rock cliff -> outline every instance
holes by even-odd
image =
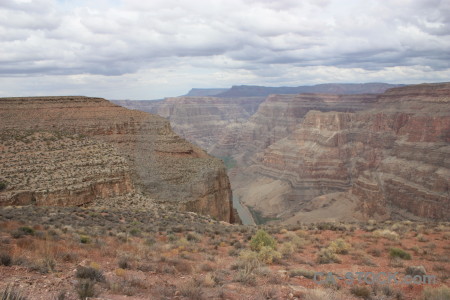
[[[247,122],[242,124],[231,126],[224,132],[220,140],[211,148],[210,153],[220,156],[234,156],[239,159],[240,164],[247,165],[251,164],[254,155],[279,140],[289,135],[298,125],[302,123],[304,117],[310,110],[352,112],[365,109],[372,107],[378,97],[373,94],[351,95],[313,94],[299,94],[297,95],[270,95],[259,107],[258,111],[249,118]]]
[[[132,183],[130,169],[124,158],[119,155],[111,145],[86,138],[79,135],[74,135],[32,130],[25,131],[8,130],[2,131],[0,150],[1,176],[7,184],[6,192],[0,193],[0,205],[25,205],[29,204],[44,205],[80,205],[91,202],[98,198],[108,198],[134,192],[134,187]]]
[[[341,217],[345,219],[390,218],[407,218],[448,219],[450,215],[450,194],[449,189],[450,167],[450,138],[450,84],[428,84],[391,89],[380,96],[372,109],[356,112],[331,112],[309,111],[299,124],[286,122],[282,125],[271,123],[267,128],[277,131],[276,137],[284,133],[285,137],[267,145],[263,150],[253,156],[251,161],[246,161],[249,166],[233,179],[237,183],[236,194],[246,203],[268,215],[292,222],[309,220],[308,215],[313,214],[316,219],[335,219]],[[340,203],[348,209],[340,216],[336,213]],[[259,191],[278,189],[276,194],[261,195]],[[278,109],[270,108],[271,114]],[[330,208],[335,212],[334,217],[330,212]],[[259,112],[251,118],[258,118]],[[263,131],[252,129],[253,133]]]
[[[116,103],[128,108],[151,112],[167,118],[170,122],[175,132],[195,144],[208,151],[221,139],[223,135],[248,119],[251,115],[255,113],[264,98],[259,97],[226,98],[206,97],[183,97],[166,98],[164,101],[113,101]]]
[[[42,146],[39,153],[49,153],[48,159],[43,156],[30,167],[32,177],[39,178],[40,171],[44,165],[54,165],[48,172],[58,179],[59,193],[83,195],[77,198],[54,197],[46,188],[52,184],[30,179],[30,185],[24,186],[4,174],[16,174],[24,167],[10,151],[19,149],[28,162],[34,157],[33,147],[20,149],[21,141],[13,141],[10,148],[2,144],[2,160],[13,160],[7,168],[2,164],[2,179],[8,183],[8,187],[1,193],[3,201],[20,203],[22,200],[14,198],[23,189],[34,195],[30,199],[38,204],[79,204],[89,202],[98,197],[102,198],[135,191],[142,192],[159,201],[173,204],[180,208],[211,215],[221,220],[232,221],[231,192],[229,182],[222,162],[208,155],[204,151],[181,138],[173,132],[168,121],[161,117],[142,112],[129,110],[99,98],[77,97],[34,97],[30,98],[0,98],[0,128],[2,132],[17,132],[20,136],[25,132],[33,132],[34,144]],[[47,135],[65,135],[65,137],[47,145],[45,139]],[[56,171],[67,166],[67,171]],[[86,178],[78,176],[87,173]]]

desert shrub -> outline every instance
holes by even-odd
[[[140,230],[136,228],[132,228],[130,231],[130,235],[135,236],[141,236],[141,232]]]
[[[155,245],[156,243],[156,242],[155,238],[151,237],[149,238],[147,238],[144,242],[144,244],[150,247]]]
[[[114,292],[112,293],[120,294],[128,296],[132,296],[136,294],[136,283],[135,284],[133,280],[126,279],[122,279],[124,280],[117,281],[110,284],[110,289]],[[140,284],[138,283],[137,283],[138,286]]]
[[[28,226],[23,226],[12,232],[11,231],[11,236],[14,238],[18,238],[22,237],[26,235],[34,235],[35,233],[34,229]]]
[[[62,290],[64,291],[60,291],[54,298],[54,300],[65,300],[66,298],[66,291]]]
[[[338,239],[332,242],[331,243],[328,248],[333,252],[339,254],[347,254],[351,246],[342,239]]]
[[[317,263],[322,264],[335,263],[339,263],[340,261],[339,259],[333,251],[328,248],[324,248],[318,253],[317,262]]]
[[[406,260],[411,260],[411,255],[405,251],[401,249],[397,248],[391,248],[390,247],[389,252],[391,258],[397,257]]]
[[[295,251],[295,247],[293,243],[291,242],[286,242],[281,245],[280,252],[283,256],[285,258],[289,258]]]
[[[1,253],[0,256],[0,265],[9,266],[13,265],[12,264],[12,259],[10,255],[6,253]]]
[[[184,260],[178,259],[173,260],[169,261],[169,265],[170,263],[179,273],[186,274],[190,274],[193,272],[193,268],[191,264],[188,262]]]
[[[203,292],[200,281],[194,279],[186,283],[179,288],[180,294],[189,299],[195,300],[199,300],[204,299],[203,296]]]
[[[389,265],[391,267],[404,267],[404,262],[401,258],[397,257],[394,257],[390,260]]]
[[[0,181],[0,191],[2,191],[6,189],[7,185],[8,184],[4,181]]]
[[[414,276],[418,275],[421,276],[426,275],[426,271],[424,267],[422,266],[408,266],[405,270],[405,274],[408,275]]]
[[[366,286],[353,286],[352,288],[351,286],[350,292],[357,297],[365,299],[370,299],[371,292],[369,288]]]
[[[258,256],[258,253],[253,251],[248,250],[244,250],[240,252],[238,264],[238,268],[243,269],[244,269],[248,272],[252,272],[256,268],[260,267],[261,263]]]
[[[80,238],[80,243],[85,244],[89,244],[91,241],[90,237],[85,235],[81,235]]]
[[[390,298],[387,299],[392,299],[401,300],[404,298],[403,293],[401,290],[394,289],[392,286],[388,285],[384,285],[380,286],[378,285],[374,285],[373,287],[374,293],[375,291],[377,295],[380,294],[377,290],[378,288],[381,292],[381,294],[386,296]]]
[[[206,272],[210,272],[214,270],[213,266],[209,263],[205,263],[201,265],[200,268],[202,271]]]
[[[417,237],[417,240],[420,242],[428,242],[429,240],[428,238],[421,234],[420,233]]]
[[[238,256],[239,254],[239,250],[237,249],[231,249],[228,251],[228,255],[231,256]]]
[[[82,279],[88,279],[94,281],[101,282],[105,282],[105,278],[102,272],[102,271],[99,270],[95,268],[91,267],[78,266],[77,269],[76,273],[76,277]]]
[[[78,255],[75,253],[69,252],[65,252],[60,254],[61,259],[65,262],[76,262],[78,259]]]
[[[369,253],[370,254],[375,257],[380,257],[382,253],[383,252],[379,249],[375,249],[377,248],[373,249],[372,249],[368,251]]]
[[[309,270],[300,269],[290,270],[289,275],[290,277],[303,276],[306,278],[311,279],[313,279],[315,272],[310,270]]]
[[[95,297],[97,294],[95,287],[95,281],[87,279],[79,281],[75,286],[75,289],[78,295],[80,300],[84,300],[91,297]]]
[[[24,296],[22,296],[20,291],[11,286],[7,286],[5,290],[0,294],[1,296],[1,300],[26,300],[28,299]]]
[[[124,269],[131,269],[131,265],[128,257],[123,257],[119,259],[118,264],[119,268]]]
[[[394,241],[399,239],[399,237],[398,233],[395,232],[390,230],[384,229],[383,230],[379,229],[374,231],[373,234],[376,237],[383,237],[389,240],[390,240]]]
[[[292,236],[291,241],[297,249],[301,249],[308,245],[310,242],[304,238],[300,237],[296,235],[294,236]]]
[[[308,300],[342,300],[346,299],[344,297],[340,297],[336,292],[330,289],[325,289],[318,288],[314,289],[309,289],[306,291],[303,299]]]
[[[282,255],[271,247],[267,246],[263,246],[258,253],[258,259],[262,262],[267,264],[271,264],[274,260],[275,259],[280,259]]]
[[[177,245],[175,246],[182,247],[186,247],[190,245],[189,241],[185,238],[179,238],[181,239],[177,240],[175,244]]]
[[[261,229],[257,231],[257,233],[251,238],[250,243],[250,248],[255,251],[260,251],[262,247],[269,247],[273,249],[276,249],[276,243],[275,239],[262,229]]]
[[[370,266],[377,266],[372,260],[369,256],[365,255],[361,257],[359,263],[363,265]]]
[[[442,286],[437,288],[436,287],[430,288],[432,287],[427,287],[423,290],[421,298],[421,300],[437,300],[450,299],[450,289],[446,286]]]
[[[195,233],[188,233],[186,237],[187,240],[191,242],[199,242],[201,240],[201,236],[199,234]]]
[[[238,282],[251,286],[256,286],[256,276],[255,274],[251,272],[247,272],[247,270],[241,270],[234,276],[233,281]]]

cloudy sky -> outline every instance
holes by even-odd
[[[297,86],[331,82],[368,82],[413,83],[450,81],[450,0],[179,0],[0,0],[0,96],[51,95],[83,95],[104,97],[110,99],[153,99],[184,94],[192,87],[229,87],[233,85]]]

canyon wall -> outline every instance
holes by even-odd
[[[287,222],[306,221],[311,213],[317,218],[336,219],[339,205],[346,206],[352,211],[343,213],[343,219],[356,219],[419,218],[448,220],[450,213],[450,195],[449,191],[450,171],[450,84],[428,84],[391,89],[378,97],[376,105],[372,109],[356,112],[329,112],[310,110],[298,125],[287,122],[278,127],[285,137],[267,145],[262,151],[253,150],[251,160],[242,160],[246,165],[232,180],[236,189],[235,193],[245,203],[271,217],[279,217]],[[278,189],[278,194],[260,193],[268,190]],[[272,124],[267,127],[276,130],[277,124]],[[258,118],[259,112],[251,118]],[[252,129],[253,135],[258,130]],[[271,112],[278,111],[272,107]]]
[[[384,92],[388,88],[398,86],[384,83],[365,83],[363,84],[323,84],[311,86],[287,87],[241,86],[234,86],[229,89],[193,89],[185,96],[175,97],[154,101],[147,101],[113,100],[117,104],[132,109],[154,113],[167,118],[170,122],[175,132],[195,144],[201,147],[216,156],[223,157],[229,156],[234,152],[242,152],[240,146],[234,151],[235,146],[242,130],[248,131],[253,124],[261,120],[246,121],[256,112],[263,100],[270,114],[270,105],[276,103],[271,101],[274,97],[279,101],[292,102],[292,106],[299,111],[286,110],[287,118],[295,119],[287,122],[299,123],[303,115],[310,109],[315,108],[326,111],[335,109],[339,111],[353,111],[368,107],[375,94]],[[278,136],[278,132],[274,132],[269,140],[262,141],[256,138],[252,140],[259,144],[266,145],[283,136]],[[299,96],[298,93],[323,93],[331,96],[319,98],[312,95],[308,96]],[[338,94],[373,94],[353,98],[349,95],[345,96],[338,96]],[[274,116],[284,118],[281,112],[273,112]],[[242,142],[248,141],[248,136],[242,136]],[[317,103],[309,103],[308,100],[317,101]],[[266,116],[272,121],[272,116]],[[284,94],[271,96],[271,94]],[[284,128],[282,123],[280,128]]]
[[[221,139],[225,132],[227,132],[246,121],[251,115],[255,113],[264,97],[219,98],[215,97],[203,97],[184,96],[180,97],[167,98],[163,101],[113,101],[115,103],[131,109],[146,111],[157,114],[169,120],[175,132],[191,142],[208,151]]]
[[[9,185],[1,194],[3,203],[19,203],[29,199],[38,204],[65,204],[69,202],[76,205],[91,201],[97,197],[111,197],[106,190],[115,190],[116,195],[135,191],[142,192],[158,201],[173,204],[180,208],[211,215],[221,220],[228,221],[232,220],[231,190],[223,163],[207,154],[201,149],[191,144],[173,132],[168,121],[161,117],[142,112],[129,110],[99,98],[79,97],[34,97],[30,98],[0,98],[0,128],[2,132],[16,133],[22,135],[28,131],[38,135],[64,135],[70,140],[87,139],[99,144],[93,148],[84,149],[83,143],[74,142],[73,145],[63,139],[56,138],[56,146],[37,139],[37,145],[42,145],[41,153],[51,153],[50,149],[59,148],[58,157],[52,157],[59,163],[48,161],[55,166],[49,173],[56,172],[64,165],[72,176],[55,174],[54,177],[64,177],[68,189],[60,193],[85,195],[77,198],[51,197],[45,185],[38,180],[36,184],[23,186],[5,175],[1,175]],[[77,189],[79,174],[90,174],[83,187]],[[33,147],[23,153],[27,160],[32,160]],[[28,190],[33,196],[16,199],[14,193],[26,194]],[[18,161],[6,154],[2,159]],[[44,158],[42,162],[36,162],[40,167],[47,164]],[[9,153],[9,149],[2,144],[3,153]],[[10,170],[24,168],[13,164]],[[74,164],[62,162],[64,156]],[[12,145],[19,146],[21,142],[13,141]],[[91,170],[91,166],[98,166],[98,171]],[[34,177],[39,177],[38,173],[32,173]],[[107,157],[117,157],[110,161]],[[2,174],[6,174],[4,169],[2,165]],[[104,169],[113,168],[110,172]],[[52,200],[46,202],[45,197]],[[33,172],[39,167],[33,167]]]
[[[296,127],[301,124],[305,115],[311,110],[352,112],[370,108],[373,106],[377,98],[376,94],[346,95],[318,94],[300,94],[296,95],[270,95],[259,107],[258,111],[246,122],[242,124],[232,126],[224,132],[218,142],[211,148],[210,153],[219,156],[233,156],[238,159],[240,164],[247,165],[251,164],[255,154],[260,151],[279,140],[291,134]]]
[[[126,160],[116,152],[113,146],[77,135],[30,130],[24,131],[6,130],[1,132],[0,156],[1,176],[9,185],[5,192],[0,193],[0,205],[24,205],[28,204],[43,205],[80,205],[91,202],[98,198],[105,198],[123,195],[134,192],[130,170]]]

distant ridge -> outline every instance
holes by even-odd
[[[183,96],[195,97],[210,96],[214,96],[225,92],[229,90],[228,88],[193,88],[185,95]]]
[[[216,95],[216,97],[236,97],[267,96],[271,94],[289,94],[312,93],[337,94],[376,94],[385,92],[387,89],[391,88],[405,86],[398,84],[376,83],[350,84],[339,84],[332,83],[328,84],[322,84],[310,86],[286,87],[276,87],[254,86],[244,85],[234,86],[226,91]]]

